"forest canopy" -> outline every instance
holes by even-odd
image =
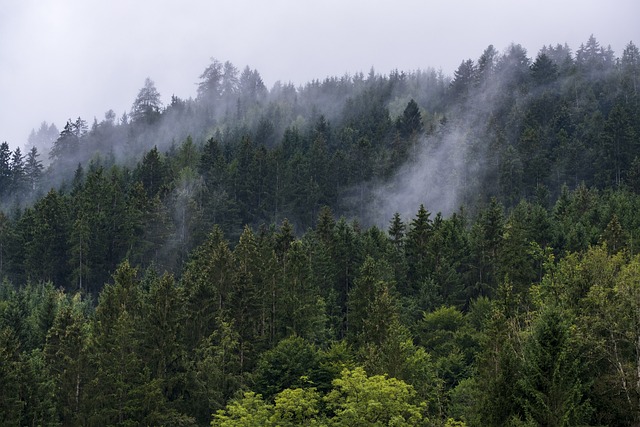
[[[432,69],[348,75],[315,80],[299,87],[279,82],[268,90],[257,70],[212,59],[199,78],[197,99],[172,98],[165,106],[152,78],[147,78],[128,111],[119,117],[110,109],[102,120],[69,119],[61,130],[45,122],[32,132],[27,150],[0,143],[0,425],[371,425],[498,426],[633,425],[640,422],[640,367],[636,352],[640,336],[640,258],[637,241],[640,234],[640,51],[631,41],[619,57],[592,36],[574,52],[567,45],[545,46],[533,57],[517,43],[501,52],[489,45],[476,60],[464,59],[451,78]]]

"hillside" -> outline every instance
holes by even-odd
[[[464,60],[451,78],[432,69],[348,75],[309,82],[301,87],[279,82],[267,90],[258,71],[213,59],[199,78],[197,99],[174,98],[165,107],[151,77],[145,81],[128,112],[119,117],[110,109],[102,121],[69,120],[60,132],[46,122],[31,134],[28,151],[0,144],[0,302],[0,423],[8,425],[339,425],[529,425],[632,425],[640,420],[638,285],[640,218],[640,51],[631,41],[619,57],[592,36],[574,52],[567,45],[544,46],[533,58],[517,43],[500,52],[490,45],[476,60]],[[353,396],[364,393],[373,405],[364,405]]]

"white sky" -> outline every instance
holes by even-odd
[[[367,73],[372,66],[383,75],[396,68],[407,71],[434,66],[450,76],[464,58],[476,59],[490,43],[501,51],[512,42],[523,44],[532,58],[544,44],[568,43],[574,52],[593,33],[601,45],[610,45],[619,57],[629,40],[640,46],[640,0],[630,0],[341,0],[0,0],[0,141],[8,141],[12,148],[26,142],[29,132],[44,120],[62,129],[67,119],[80,116],[91,123],[96,116],[100,122],[108,109],[114,109],[118,117],[127,112],[147,76],[152,77],[166,104],[172,93],[185,99],[195,95],[199,76],[213,57],[223,62],[229,60],[240,69],[247,65],[258,70],[269,88],[278,80],[299,85],[311,80],[361,71]]]

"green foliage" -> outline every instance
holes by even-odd
[[[329,410],[334,414],[329,424],[335,426],[406,426],[417,425],[423,421],[422,409],[415,401],[415,390],[404,382],[393,378],[377,375],[369,377],[362,368],[357,368],[351,371],[347,370],[343,371],[342,376],[333,382],[334,388],[324,399]]]
[[[299,388],[314,384],[321,378],[320,369],[320,355],[314,346],[300,337],[292,336],[281,341],[272,349],[266,351],[258,362],[255,372],[255,390],[270,400],[275,394],[287,388]]]
[[[559,426],[580,425],[589,421],[592,410],[585,393],[590,385],[585,375],[589,368],[580,355],[579,348],[580,344],[576,339],[576,329],[570,325],[565,313],[550,304],[531,325],[532,332],[524,344],[521,379],[517,382],[522,394],[522,404],[526,418],[538,425]]]
[[[272,408],[272,406],[265,403],[260,395],[253,392],[246,392],[241,399],[234,400],[227,406],[225,410],[219,410],[214,416],[211,426],[216,427],[235,427],[268,426]]]
[[[630,42],[619,59],[592,36],[573,56],[568,46],[546,46],[533,58],[517,43],[500,53],[490,45],[478,60],[464,60],[451,80],[433,70],[329,78],[299,87],[278,83],[268,91],[257,71],[214,60],[201,76],[197,100],[173,98],[164,110],[150,78],[135,100],[131,114],[117,121],[112,111],[89,129],[84,119],[69,120],[62,133],[43,124],[40,142],[54,142],[46,173],[35,145],[27,156],[5,143],[0,144],[0,397],[2,425],[207,425],[238,425],[577,425],[634,425],[640,421],[638,248],[640,196],[638,48]],[[419,206],[413,219],[394,214],[387,233],[373,225],[377,183],[388,183],[409,157],[419,159],[422,150],[446,170],[424,185],[447,196],[450,182],[462,209],[450,205],[444,215]]]

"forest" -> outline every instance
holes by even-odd
[[[592,36],[574,52],[568,45],[544,46],[533,57],[518,43],[500,51],[489,45],[477,59],[464,59],[451,77],[434,69],[346,75],[311,81],[300,87],[278,81],[268,90],[257,70],[213,59],[200,76],[195,100],[175,97],[165,106],[152,78],[147,78],[127,113],[106,112],[103,120],[69,119],[61,130],[46,121],[32,131],[26,152],[3,141],[0,150],[0,425],[65,426],[619,426],[640,424],[640,50],[630,41],[619,56]]]

